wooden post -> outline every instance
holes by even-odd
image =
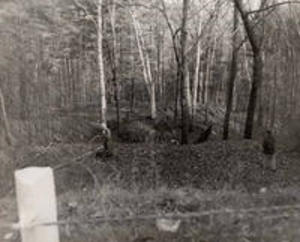
[[[59,242],[59,234],[57,225],[50,225],[46,226],[41,224],[53,223],[57,223],[57,210],[55,190],[53,171],[48,167],[32,167],[15,171],[16,192],[18,207],[20,228],[21,232],[22,242]]]

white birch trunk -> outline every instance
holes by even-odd
[[[155,83],[152,77],[150,61],[149,55],[145,49],[145,45],[144,40],[141,34],[141,29],[139,23],[136,19],[135,14],[134,12],[131,12],[131,15],[135,32],[138,48],[139,53],[142,65],[144,78],[150,98],[151,118],[154,119],[157,117],[156,98],[155,87]]]
[[[153,81],[151,70],[150,61],[149,57],[147,53],[145,53],[146,59],[147,64],[148,78],[150,85],[150,97],[151,113],[151,117],[152,119],[156,119],[157,115],[156,106],[156,86],[154,80]]]
[[[143,52],[141,43],[139,30],[135,16],[135,15],[132,11],[131,13],[132,18],[133,22],[133,26],[135,31],[135,33],[137,44],[138,49],[142,65],[144,78],[145,82],[146,83],[148,92],[150,93],[149,86],[148,74],[147,73],[146,63]]]
[[[193,83],[193,92],[192,111],[193,118],[196,112],[198,96],[199,78],[200,65],[201,57],[201,42],[202,41],[198,40],[196,51],[196,60],[194,76]],[[201,20],[200,20],[198,28],[198,35],[200,35],[201,34],[202,24]],[[199,99],[200,101],[201,99],[201,95]]]
[[[100,97],[100,120],[101,124],[105,127],[107,127],[107,119],[106,115],[107,109],[106,96],[106,92],[105,79],[104,72],[103,53],[103,49],[102,51],[103,46],[102,42],[103,38],[102,33],[103,35],[102,26],[102,0],[98,0],[98,50],[98,57],[99,73],[99,77]]]
[[[153,81],[151,84],[150,103],[151,101],[151,118],[154,119],[157,117],[156,106],[156,97],[155,84]]]
[[[186,89],[185,89],[187,101],[187,105],[189,114],[191,117],[192,111],[192,99],[190,85],[190,73],[188,69],[186,69],[186,73],[185,75],[186,81],[185,79],[186,85]]]

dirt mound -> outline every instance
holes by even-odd
[[[154,128],[147,124],[141,121],[137,120],[135,121],[127,122],[122,125],[119,137],[124,142],[134,143],[141,142],[148,142],[152,140],[154,136],[155,131]]]
[[[119,140],[123,142],[130,143],[141,143],[145,142],[152,143],[170,143],[172,139],[176,139],[176,129],[171,126],[166,120],[162,119],[155,120],[145,119],[137,120],[128,121],[121,123],[120,127]]]

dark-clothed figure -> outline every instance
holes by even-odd
[[[100,150],[96,152],[96,157],[110,157],[114,155],[114,149],[111,134],[111,132],[107,126],[103,124],[102,123],[100,127],[101,129],[103,144],[103,150]]]
[[[263,152],[265,155],[264,166],[271,166],[271,168],[272,170],[276,170],[276,142],[274,137],[271,131],[269,130],[267,130],[263,140]],[[267,163],[269,164],[266,164]]]

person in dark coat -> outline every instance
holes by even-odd
[[[265,167],[267,164],[265,163],[269,163],[268,165],[269,167],[270,165],[272,170],[276,170],[276,142],[274,137],[271,131],[269,130],[267,130],[264,137],[262,147],[263,145],[263,153],[265,154],[265,158],[264,165]]]
[[[96,152],[96,157],[110,157],[114,155],[114,150],[112,138],[110,129],[105,125],[103,124],[102,123],[100,127],[101,129],[102,136],[103,142],[103,151],[102,149]]]

